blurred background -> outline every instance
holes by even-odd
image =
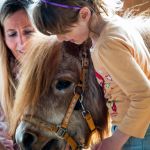
[[[132,9],[133,14],[136,15],[144,14],[148,16],[150,16],[150,0],[122,0],[124,3],[123,11],[121,12],[127,11],[131,11]]]

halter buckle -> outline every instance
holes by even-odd
[[[58,131],[57,129],[56,134],[59,138],[64,139],[64,135],[66,134],[67,130],[67,129],[62,127],[58,127]]]
[[[84,110],[80,113],[82,113],[83,118],[86,118],[87,113],[88,114],[92,114],[87,110]]]

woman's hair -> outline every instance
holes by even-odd
[[[121,0],[40,0],[35,6],[34,10],[33,11],[33,17],[35,24],[39,31],[43,33],[48,35],[51,34],[55,34],[64,33],[68,32],[68,27],[70,27],[75,23],[78,21],[78,16],[80,9],[81,8],[86,6],[87,7],[91,10],[92,14],[94,12],[98,14],[101,13],[105,13],[109,15],[109,14],[113,12],[118,11],[118,9],[122,7],[122,3]]]
[[[12,67],[12,62],[17,62],[11,51],[12,50],[9,50],[4,40],[4,23],[5,19],[10,16],[16,12],[20,10],[24,10],[27,12],[28,12],[27,10],[31,1],[32,0],[5,0],[2,6],[1,5],[0,16],[0,91],[0,104],[3,109],[7,121],[9,122],[12,109],[13,106],[14,96],[16,88],[15,79],[13,78]]]

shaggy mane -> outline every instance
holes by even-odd
[[[17,123],[28,107],[31,106],[30,110],[34,111],[34,104],[36,104],[40,98],[42,96],[48,93],[48,90],[54,76],[57,68],[60,61],[60,46],[61,46],[54,36],[50,37],[42,35],[43,34],[37,33],[39,34],[34,35],[32,39],[30,40],[28,45],[26,54],[21,63],[22,64],[21,69],[21,73],[20,82],[23,84],[19,84],[18,88],[17,89],[16,97],[15,101],[13,114],[10,127],[10,134],[14,133]],[[28,62],[29,60],[30,64]],[[49,68],[50,65],[50,70]]]

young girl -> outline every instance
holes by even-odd
[[[104,90],[105,96],[107,99],[107,103],[112,121],[112,128],[113,132],[112,136],[104,140],[93,149],[98,150],[118,150],[122,149],[127,150],[150,150],[150,129],[149,125],[150,121],[150,54],[146,45],[139,31],[135,29],[132,23],[115,15],[114,11],[121,7],[121,3],[117,0],[50,0],[41,0],[36,6],[33,13],[33,17],[38,30],[47,35],[56,34],[60,41],[70,41],[77,44],[81,44],[90,37],[92,41],[91,53],[96,73],[97,78]]]
[[[0,13],[0,144],[0,150],[4,150],[5,149],[9,150],[13,150],[13,144],[12,140],[8,135],[8,131],[10,120],[10,116],[12,112],[13,103],[16,87],[18,80],[18,72],[19,67],[18,67],[20,59],[24,53],[26,49],[25,46],[27,41],[35,30],[29,18],[28,11],[27,11],[31,1],[27,0],[22,1],[16,0],[5,0],[1,8]],[[3,145],[3,149],[2,147],[1,145]]]

